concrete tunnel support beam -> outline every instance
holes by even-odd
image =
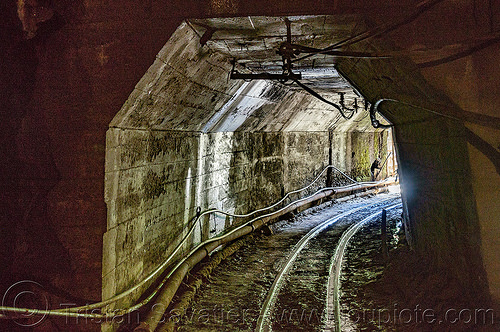
[[[438,90],[427,83],[425,78],[417,74],[411,63],[388,61],[380,61],[375,64],[365,61],[354,61],[344,60],[339,63],[338,69],[358,87],[360,92],[372,102],[382,98],[391,98],[402,102],[388,103],[380,107],[381,112],[394,124],[394,134],[400,170],[407,236],[411,245],[419,254],[430,258],[436,267],[445,268],[473,298],[474,294],[483,293],[489,288],[495,298],[497,286],[493,278],[488,279],[483,260],[482,246],[485,239],[481,238],[480,224],[471,174],[471,165],[463,122],[440,116],[422,109],[423,108],[433,109],[433,103],[441,104],[448,103],[451,109],[456,106]],[[391,77],[390,81],[380,77]]]

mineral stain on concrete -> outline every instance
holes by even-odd
[[[166,193],[166,187],[165,185],[167,177],[166,173],[164,172],[160,175],[152,171],[149,171],[144,179],[143,183],[144,193],[146,199],[153,199],[158,197],[161,195]]]

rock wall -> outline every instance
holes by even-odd
[[[484,292],[487,288],[486,277],[481,255],[481,238],[474,194],[472,190],[472,179],[470,175],[470,163],[464,122],[431,112],[440,104],[442,110],[453,110],[456,106],[447,97],[426,82],[424,78],[413,71],[411,79],[404,85],[393,83],[406,80],[406,73],[412,72],[412,64],[403,61],[397,65],[388,61],[378,61],[376,68],[368,62],[357,62],[355,71],[350,60],[344,60],[339,65],[339,70],[357,85],[363,87],[360,91],[373,103],[382,98],[397,100],[383,102],[379,109],[394,125],[394,135],[400,169],[402,193],[407,238],[418,254],[433,257],[434,266],[447,269],[460,285],[472,294]],[[380,84],[384,77],[392,77],[391,81]],[[401,103],[400,96],[405,96],[406,101]]]
[[[311,14],[334,13],[364,14],[376,23],[391,22],[395,17],[408,15],[406,11],[415,5],[382,1],[374,7],[367,2],[281,1],[143,1],[28,1],[42,15],[40,19],[28,18],[27,8],[22,9],[24,17],[19,17],[16,0],[1,1],[0,96],[0,164],[1,170],[0,213],[3,290],[17,280],[28,278],[40,281],[67,302],[82,303],[100,298],[103,238],[107,228],[103,180],[108,126],[169,37],[184,17]],[[443,186],[451,185],[464,194],[460,205],[476,205],[476,211],[466,216],[466,232],[456,239],[465,241],[474,247],[481,247],[479,258],[462,246],[452,252],[455,257],[471,257],[480,275],[484,258],[490,289],[496,298],[500,299],[500,268],[496,254],[500,247],[495,235],[499,226],[498,189],[500,178],[495,164],[485,153],[469,143],[465,147],[458,143],[459,156],[470,164],[459,182],[444,181]],[[441,89],[460,107],[497,117],[500,94],[495,93],[498,80],[498,45],[490,45],[471,55],[445,65],[423,69],[425,77],[436,88],[417,95],[418,101],[434,99],[435,89]],[[460,42],[498,29],[498,3],[459,1],[463,10],[457,12],[455,3],[445,5],[384,37],[391,40],[399,39],[398,47],[409,50]],[[306,131],[309,127],[324,132],[321,112],[317,111],[307,118],[302,116],[310,103],[301,97],[284,94],[280,109],[257,107],[242,125],[249,129]],[[385,69],[377,62],[365,67],[366,61],[357,61],[344,68],[355,68],[360,78],[353,72],[348,75],[365,89],[372,100],[389,96],[405,98],[414,92],[408,85],[417,78],[419,70],[413,67],[396,73]],[[417,169],[421,159],[414,157],[428,148],[425,144],[415,147],[411,132],[400,131],[401,150],[410,161],[405,168]],[[179,113],[167,120],[174,125],[166,129],[176,130],[200,113],[195,104],[177,106]],[[190,88],[194,97],[203,95],[216,105],[223,105],[239,87],[235,85],[233,90],[220,90],[227,95]],[[469,128],[498,150],[498,130],[469,124]],[[435,214],[423,209],[427,214],[414,215],[417,227],[433,229]],[[351,169],[351,158],[342,161],[344,153],[352,156],[351,144],[339,143],[340,149],[334,150],[335,160],[346,163],[345,169]],[[456,227],[452,218],[438,219],[446,231],[454,237]],[[421,243],[424,252],[441,241],[433,239]],[[157,118],[138,129],[147,130],[149,125],[162,125],[163,119]],[[422,183],[407,182],[407,186],[425,186],[428,176],[421,176]],[[275,122],[261,121],[264,113],[277,117]],[[412,110],[401,118],[401,123],[412,120]],[[429,171],[443,179],[453,173]],[[351,139],[346,130],[339,130],[345,142]],[[210,120],[217,111],[215,106],[204,118]],[[446,157],[442,163],[452,165],[455,161]],[[182,82],[175,84],[186,97]],[[442,158],[438,155],[424,155],[425,159]],[[427,137],[416,133],[414,138],[422,141]],[[227,74],[228,63],[218,72]],[[398,61],[390,61],[389,67],[395,68]],[[288,110],[297,108],[297,113],[289,115]],[[418,217],[430,220],[417,224]],[[478,219],[481,235],[476,235]],[[436,206],[437,211],[447,211],[442,207]],[[181,120],[182,111],[188,116]],[[448,145],[437,153],[444,153]],[[471,183],[474,197],[470,196]],[[452,139],[450,135],[439,138]],[[469,15],[470,11],[481,16]]]

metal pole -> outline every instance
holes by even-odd
[[[382,241],[381,249],[384,260],[387,261],[389,257],[388,253],[387,240],[387,220],[386,211],[384,208],[382,211],[381,231],[381,243]]]

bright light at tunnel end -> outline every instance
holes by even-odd
[[[389,193],[394,194],[401,194],[401,188],[399,184],[397,185],[393,185],[388,187],[388,189]]]

